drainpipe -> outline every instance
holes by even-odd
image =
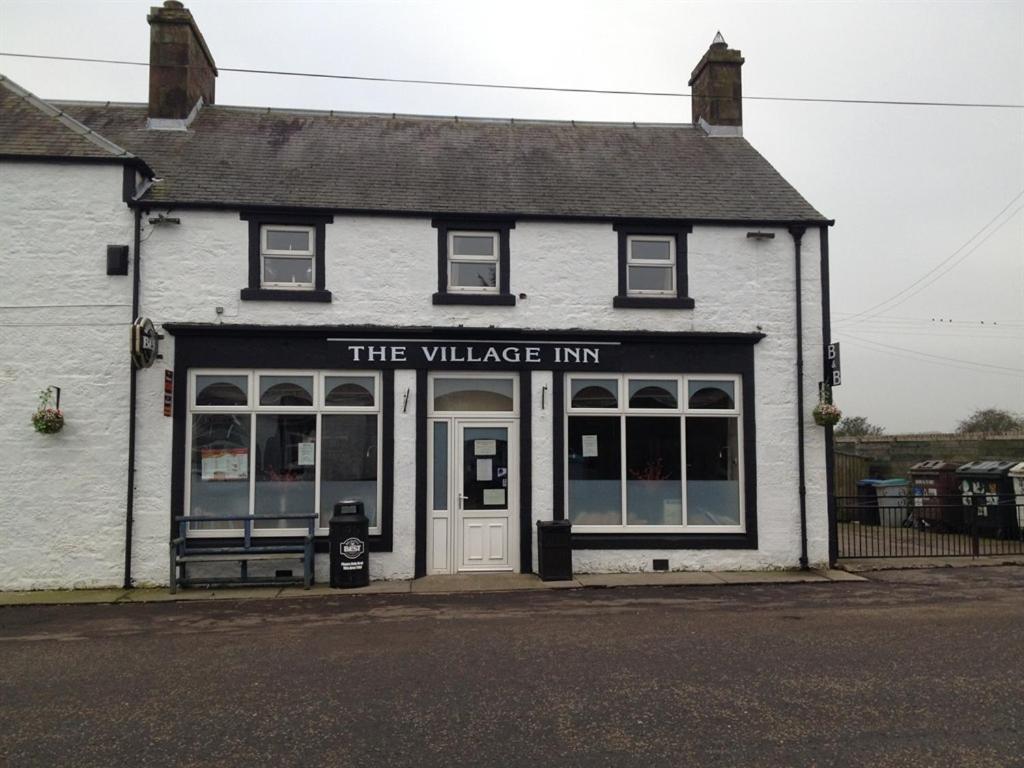
[[[838,557],[838,545],[834,479],[835,458],[834,453],[834,427],[826,426],[825,432],[826,489],[827,497],[827,514],[829,529],[829,567],[835,567]],[[821,225],[820,230],[820,271],[822,302],[822,321],[823,341],[825,345],[831,343],[830,311],[829,252],[828,225]],[[823,381],[830,382],[831,374],[830,363],[823,349]]]
[[[798,465],[799,500],[801,542],[800,569],[805,570],[809,568],[807,534],[805,457],[804,390],[803,351],[801,263],[801,248],[802,238],[806,230],[806,226],[792,226],[789,230],[794,240],[796,288],[796,342],[797,348],[796,363],[797,385]]]
[[[123,587],[130,590],[133,586],[131,572],[134,493],[137,381],[137,368],[133,360],[131,364],[130,383],[127,487],[125,530],[125,554]],[[134,209],[134,248],[132,274],[132,323],[138,318],[139,310],[140,278],[141,219],[142,213],[141,208],[137,206]]]

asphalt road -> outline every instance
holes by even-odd
[[[414,595],[102,606],[0,608],[0,764],[7,766],[544,766],[1024,766],[1024,567],[874,573],[869,583],[586,590],[443,596]]]

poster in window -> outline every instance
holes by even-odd
[[[505,506],[506,491],[503,489],[484,489],[483,494],[483,503],[487,506]]]
[[[598,457],[598,435],[582,435],[582,454],[583,458]]]
[[[315,462],[315,442],[304,442],[298,444],[298,451],[297,462],[299,466],[313,466]]]
[[[201,478],[205,481],[248,480],[248,448],[235,448],[233,449],[201,449]]]

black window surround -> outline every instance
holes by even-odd
[[[641,221],[615,223],[612,228],[618,235],[618,295],[613,298],[613,306],[617,308],[656,309],[692,309],[695,305],[694,300],[688,296],[688,278],[687,237],[692,231],[692,226],[688,224],[649,223]],[[675,238],[676,267],[676,296],[628,296],[628,279],[627,266],[629,242],[629,236],[671,236]]]
[[[438,230],[438,289],[431,299],[434,305],[444,305],[514,306],[517,298],[510,291],[510,251],[509,238],[510,230],[515,227],[515,222],[510,220],[489,220],[446,218],[434,218],[431,225]],[[451,231],[484,232],[497,232],[499,237],[498,284],[498,293],[480,294],[466,292],[448,292],[448,249],[449,235]]]
[[[241,290],[241,300],[317,302],[332,302],[332,293],[325,289],[325,225],[333,222],[333,215],[266,212],[241,212],[240,218],[249,223],[248,272],[248,287]],[[314,285],[312,289],[263,288],[261,270],[261,228],[267,225],[313,226],[315,235],[314,264]]]

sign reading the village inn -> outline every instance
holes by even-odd
[[[350,367],[506,370],[520,369],[613,370],[618,360],[619,344],[612,342],[523,342],[457,341],[453,340],[433,341],[354,339],[330,338],[332,352],[340,356],[340,363]]]

